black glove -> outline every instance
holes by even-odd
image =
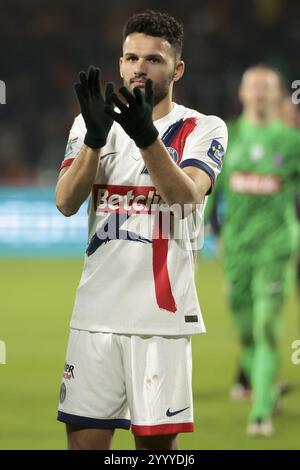
[[[109,132],[113,123],[113,119],[104,111],[105,104],[108,98],[114,90],[112,83],[108,83],[106,89],[105,102],[101,93],[100,84],[100,69],[90,65],[87,76],[82,70],[79,74],[80,83],[75,84],[74,88],[80,104],[81,112],[85,122],[87,130],[84,141],[86,145],[94,149],[98,149],[104,146]]]
[[[135,142],[138,148],[145,148],[153,144],[159,134],[153,123],[152,118],[153,100],[152,81],[148,79],[145,85],[145,97],[139,87],[135,87],[132,95],[125,86],[121,87],[119,90],[120,94],[127,100],[128,105],[121,101],[115,92],[108,92],[107,104],[105,106],[105,112],[121,125],[124,130]],[[120,110],[120,113],[114,112],[114,105]]]

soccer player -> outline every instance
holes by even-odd
[[[240,98],[243,105],[243,115],[229,126],[229,145],[226,159],[218,189],[222,190],[225,203],[225,217],[222,229],[225,274],[229,288],[229,303],[242,348],[240,363],[241,374],[240,381],[246,390],[252,387],[252,404],[247,431],[251,435],[271,435],[273,431],[272,420],[272,413],[280,392],[276,384],[279,362],[278,344],[280,327],[280,313],[289,288],[291,262],[297,246],[297,225],[294,206],[294,200],[300,176],[300,140],[299,131],[285,125],[276,118],[282,93],[281,78],[277,72],[265,65],[258,65],[250,68],[244,73],[240,88]]]
[[[197,219],[206,197],[212,190],[216,177],[220,171],[227,142],[227,131],[224,122],[216,116],[206,116],[172,101],[173,84],[183,76],[184,64],[181,57],[184,28],[168,14],[148,10],[130,17],[123,30],[123,52],[119,65],[124,84],[117,94],[112,83],[106,84],[105,99],[101,92],[98,68],[90,67],[88,73],[80,72],[80,81],[75,87],[81,110],[72,127],[56,190],[56,205],[65,216],[73,216],[89,195],[89,236],[83,272],[77,292],[73,313],[64,374],[61,387],[58,419],[67,425],[68,444],[70,449],[110,449],[114,428],[132,428],[137,449],[178,449],[178,433],[194,430],[191,373],[191,335],[205,331],[197,297],[193,273],[192,234],[189,223],[190,214],[175,210],[188,206]],[[165,236],[161,206],[172,208],[172,220],[180,225],[182,236]]]
[[[286,93],[283,98],[280,109],[280,116],[279,114],[280,119],[288,125],[296,128],[300,129],[300,112],[296,104],[294,104],[290,96]],[[298,254],[298,260],[296,270],[296,274],[297,286],[299,301],[300,299],[300,247],[299,245]],[[299,223],[300,221],[300,186],[298,193],[296,196],[296,212]],[[300,317],[298,320],[300,322],[300,321]],[[299,328],[300,324],[299,322]]]

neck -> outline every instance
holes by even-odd
[[[269,124],[270,124],[274,117],[273,114],[269,113],[258,113],[251,110],[244,110],[243,115],[246,119],[247,121],[256,126],[263,127]]]
[[[161,101],[156,105],[154,106],[152,115],[153,121],[155,121],[163,117],[169,113],[170,113],[173,107],[172,98],[172,94],[168,92],[168,95]]]

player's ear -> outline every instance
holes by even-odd
[[[184,61],[180,60],[179,62],[178,60],[175,66],[175,69],[173,77],[173,79],[175,82],[179,80],[182,76],[184,73],[185,68],[185,64]]]

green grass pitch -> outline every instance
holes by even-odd
[[[0,365],[0,449],[66,449],[64,426],[56,421],[56,408],[68,334],[68,326],[76,288],[81,272],[82,264],[81,260],[0,260],[0,340],[5,341],[7,350],[7,365]],[[221,269],[216,261],[200,261],[197,277],[199,296],[208,332],[193,339],[193,364],[195,416],[196,432],[180,436],[181,449],[300,449],[300,367],[291,363],[291,343],[300,337],[297,322],[297,305],[295,292],[290,298],[284,310],[281,377],[290,381],[294,388],[285,400],[283,413],[274,420],[276,432],[274,437],[267,439],[246,437],[244,432],[249,404],[230,402],[228,392],[234,373],[237,349],[223,290]],[[116,431],[114,449],[133,449],[133,441],[131,431]]]

